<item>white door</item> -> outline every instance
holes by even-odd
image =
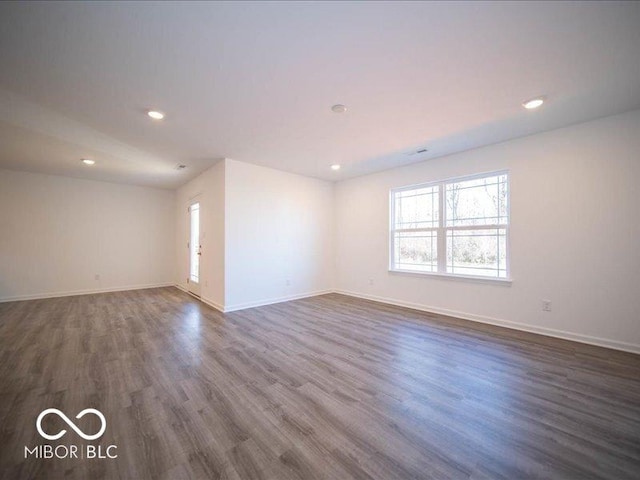
[[[189,248],[189,269],[188,288],[189,292],[200,297],[200,261],[201,257],[200,226],[200,205],[198,201],[189,205],[190,233],[188,246]]]

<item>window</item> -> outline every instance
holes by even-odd
[[[426,184],[399,188],[391,191],[390,270],[400,271],[474,277],[505,279],[509,278],[508,257],[509,209],[508,172],[497,172]]]

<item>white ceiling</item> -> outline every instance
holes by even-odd
[[[343,179],[620,112],[640,108],[640,2],[488,2],[412,2],[238,3],[3,2],[0,6],[0,167],[171,188],[175,188],[224,157],[330,180]],[[549,101],[537,112],[523,110],[521,101],[546,93]],[[165,121],[153,122],[143,114],[148,107],[167,112]],[[349,106],[346,114],[333,114],[329,108],[338,102]],[[91,169],[80,164],[79,158],[92,156],[99,162]],[[424,155],[405,155],[425,145],[430,150]],[[344,167],[336,173],[328,168],[335,162]],[[183,172],[174,168],[180,163],[189,165]]]

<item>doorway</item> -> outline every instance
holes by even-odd
[[[189,292],[199,297],[200,295],[200,262],[202,251],[200,232],[200,203],[196,202],[189,205],[189,223],[190,229],[188,246],[189,248],[189,267],[188,288]]]

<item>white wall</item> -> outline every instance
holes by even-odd
[[[640,352],[640,229],[640,110],[511,141],[339,183],[335,190],[337,271],[336,286],[339,291],[456,315],[472,319],[511,326]],[[511,204],[511,266],[513,282],[510,286],[461,280],[388,273],[389,188],[505,168],[510,170]],[[541,312],[541,299],[552,300],[552,312]]]
[[[174,199],[175,195],[172,191],[5,170],[0,170],[0,301],[172,284],[174,275],[172,258],[175,244]]]
[[[225,308],[230,310],[325,292],[332,290],[334,259],[332,246],[333,240],[333,185],[327,182],[232,160],[226,160],[226,273]]]
[[[186,291],[188,287],[187,279],[189,275],[189,255],[188,244],[190,233],[188,206],[196,199],[200,204],[200,227],[202,251],[200,270],[200,295],[203,300],[221,310],[224,310],[224,275],[225,267],[224,263],[225,235],[224,227],[225,209],[225,162],[221,161],[176,191],[176,232],[177,284]]]
[[[333,290],[455,315],[640,352],[640,252],[640,203],[636,197],[640,168],[640,110],[624,114],[350,180],[335,184],[231,160],[222,161],[176,192],[38,174],[0,170],[0,301],[176,283],[185,288],[188,269],[188,201],[200,193],[203,239],[202,298],[226,311]],[[388,273],[388,193],[392,187],[506,168],[511,172],[511,285]],[[541,298],[553,301],[553,312],[541,312]]]

